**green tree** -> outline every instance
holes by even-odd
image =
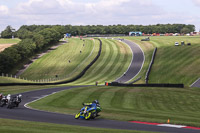
[[[190,33],[190,29],[186,27],[184,27],[181,29],[181,33],[185,34]]]
[[[5,30],[1,32],[1,37],[4,38],[12,38],[13,34],[15,30],[15,28],[14,30],[11,26],[7,26]]]

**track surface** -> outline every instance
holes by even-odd
[[[135,77],[136,76],[137,76],[141,69],[142,69],[143,65],[145,59],[144,54],[142,50],[139,45],[136,44],[131,41],[127,40],[120,40],[123,42],[127,44],[131,49],[133,54],[133,58],[131,63],[126,73],[119,78],[114,82],[117,82],[124,83],[129,81]]]
[[[191,87],[195,87],[200,88],[200,78],[194,82],[191,86]]]
[[[148,125],[133,123],[120,121],[108,120],[98,118],[93,120],[87,120],[89,121],[83,120],[78,120],[74,119],[74,116],[70,115],[69,115],[47,112],[35,110],[24,107],[25,104],[50,94],[64,90],[69,89],[80,87],[85,87],[83,86],[72,86],[70,87],[54,88],[34,91],[22,93],[23,97],[23,100],[19,107],[20,108],[8,109],[6,107],[0,108],[0,118],[4,118],[22,120],[53,123],[62,124],[75,125],[92,127],[107,128],[120,129],[137,130],[148,131],[159,132],[163,132],[184,133],[199,133],[199,130],[173,128],[171,127],[161,127],[153,125]]]

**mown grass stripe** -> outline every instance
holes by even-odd
[[[101,81],[99,82],[104,82],[103,79],[108,79],[109,81],[108,76],[109,78],[109,74],[112,74],[112,70],[115,69],[116,62],[118,62],[119,58],[117,58],[119,54],[118,52],[118,48],[115,43],[107,40],[106,43],[107,45],[108,43],[111,47],[111,51],[113,52],[110,52],[110,56],[108,58],[105,62],[105,64],[98,70],[101,70],[100,74],[90,80],[90,82],[100,81],[99,80]]]
[[[101,95],[99,99],[100,101],[101,106],[104,108],[112,108],[111,103],[112,100],[116,91],[120,90],[120,88],[105,88],[108,90],[106,91]]]
[[[27,79],[40,79],[51,78],[55,78],[55,75],[58,75],[60,77],[65,76],[74,70],[79,64],[81,62],[89,55],[93,48],[93,45],[90,44],[94,43],[90,40],[86,41],[85,45],[83,48],[83,43],[81,40],[77,39],[70,39],[68,43],[61,46],[55,50],[45,55],[41,58],[35,61],[25,72],[22,76],[27,77],[29,78]],[[80,49],[83,52],[81,53],[80,54]],[[68,61],[70,60],[71,62],[69,63]]]
[[[125,93],[126,95],[127,90],[123,88],[121,88],[121,89],[117,91],[114,93],[114,97],[112,98],[111,103],[112,107],[117,108],[121,108],[123,106],[124,98]]]
[[[105,45],[103,41],[104,46],[103,44],[102,48],[103,47],[101,56],[100,57],[98,60],[86,74],[86,76],[85,76],[81,79],[77,81],[85,84],[92,82],[90,81],[93,80],[94,76],[97,77],[95,76],[101,75],[101,71],[103,70],[110,59],[110,56],[111,58],[113,52],[112,50],[112,46],[110,45]]]
[[[122,43],[118,43],[117,41],[116,45],[117,43],[117,52],[118,50],[117,54],[118,53],[116,58],[114,59],[116,59],[113,64],[112,63],[111,69],[109,73],[106,77],[104,77],[100,78],[104,81],[108,81],[109,82],[115,80],[115,78],[121,77],[119,76],[123,73],[123,69],[125,71],[123,67],[126,66],[126,65],[128,58],[125,58],[125,55],[121,50],[125,50],[124,49],[126,50],[126,48]],[[128,51],[124,52],[126,53]]]
[[[79,93],[73,97],[73,98],[68,101],[68,105],[72,107],[76,107],[82,105],[82,102],[86,101],[87,97],[93,93],[95,90],[96,92],[96,89],[91,88],[84,90],[85,89],[78,90],[81,92]],[[79,101],[78,103],[77,105],[77,101]]]

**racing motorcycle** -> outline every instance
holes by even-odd
[[[0,107],[4,107],[2,106],[7,105],[11,97],[11,95],[9,93],[7,96],[3,96],[2,94],[1,98],[2,97],[0,101]]]
[[[83,107],[84,106],[80,111],[80,112],[75,115],[75,119],[77,119],[82,118],[86,120],[93,119],[96,117],[97,117],[100,115],[97,113],[101,112],[101,108],[99,102],[96,100],[91,103],[83,103]]]
[[[20,93],[19,95],[12,97],[9,101],[7,107],[9,109],[13,109],[11,108],[18,107],[19,106],[19,102],[20,104],[22,100],[22,96]]]

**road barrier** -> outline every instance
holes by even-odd
[[[180,88],[184,88],[184,84],[171,84],[167,83],[159,84],[129,84],[114,82],[110,83],[108,83],[108,86],[114,86],[129,87],[171,87]]]
[[[148,69],[146,73],[145,80],[146,84],[148,84],[149,79],[149,75],[151,71],[152,65],[153,65],[156,54],[157,50],[157,46],[154,50],[152,57],[152,59],[149,65]]]
[[[102,42],[99,38],[98,40],[100,41],[100,45],[99,50],[97,55],[91,63],[87,66],[85,68],[80,74],[75,77],[71,79],[66,81],[62,81],[51,83],[0,83],[0,86],[9,86],[24,85],[28,85],[26,86],[31,85],[52,85],[63,84],[72,82],[82,77],[86,72],[97,60],[100,56],[101,55],[102,47]]]

